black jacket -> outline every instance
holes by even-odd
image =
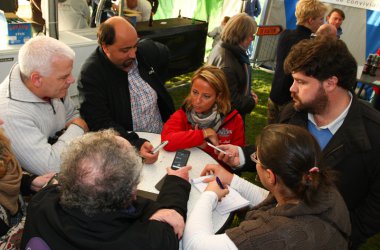
[[[133,129],[130,96],[128,84],[128,73],[118,68],[109,60],[99,46],[90,56],[86,61],[82,67],[78,82],[78,88],[81,100],[80,113],[88,125],[91,131],[97,131],[102,129],[113,128],[117,131],[139,149],[145,140],[140,139],[136,133],[130,133]],[[138,45],[137,53],[138,69],[141,76],[156,92],[158,97],[157,101],[159,109],[163,122],[165,122],[175,110],[172,99],[164,85],[169,57],[169,50],[165,45],[145,39],[141,41]]]
[[[338,181],[337,186],[349,209],[352,228],[352,241],[354,249],[369,237],[380,232],[380,162],[379,158],[380,154],[380,113],[371,107],[366,103],[357,99],[354,95],[351,106],[343,123],[323,150],[323,154],[326,165],[332,167],[339,172]],[[307,112],[297,112],[290,103],[284,109],[280,115],[279,122],[298,125],[307,129]],[[254,151],[254,147],[248,147],[244,149],[246,164],[244,167],[255,165],[248,156]]]
[[[276,66],[275,73],[273,78],[272,85],[270,93],[270,98],[274,103],[278,105],[282,105],[287,103],[291,101],[290,87],[291,87],[293,80],[292,76],[289,74],[285,74],[283,66],[284,66],[284,62],[290,51],[293,46],[302,40],[309,39],[311,34],[311,30],[303,26],[297,25],[296,30],[285,30],[280,36],[278,42],[276,58]]]
[[[216,66],[222,69],[225,74],[230,92],[231,96],[231,100],[233,108],[237,110],[244,119],[245,115],[251,112],[255,106],[255,102],[249,93],[249,95],[244,95],[247,87],[247,76],[244,65],[239,58],[241,53],[243,53],[241,48],[237,46],[226,45],[220,41],[213,49],[209,56],[208,60],[208,64]]]
[[[33,198],[28,207],[24,233],[21,244],[21,250],[25,248],[31,238],[35,237],[39,237],[52,249],[62,249],[66,250],[75,249],[173,249],[179,250],[179,243],[177,237],[169,224],[153,220],[149,220],[149,217],[161,208],[171,208],[177,210],[185,219],[187,211],[187,202],[190,190],[190,184],[186,181],[176,176],[167,176],[163,186],[156,202],[138,197],[133,204],[135,211],[133,212],[121,211],[99,214],[92,217],[88,217],[78,209],[69,209],[62,207],[59,203],[59,189],[56,185],[45,189],[36,194]]]

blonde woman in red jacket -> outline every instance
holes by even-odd
[[[200,147],[216,159],[218,159],[212,148],[205,143],[208,141],[215,145],[226,144],[232,144],[241,146],[245,144],[244,124],[241,115],[235,110],[231,110],[231,105],[230,94],[224,73],[218,68],[214,66],[206,65],[198,69],[193,76],[192,79],[190,92],[185,99],[182,107],[174,113],[164,125],[161,135],[161,141],[168,140],[169,144],[164,149],[168,151],[175,151],[181,149],[195,147]]]

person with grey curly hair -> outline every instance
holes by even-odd
[[[40,194],[35,196],[29,206],[21,248],[37,249],[36,244],[43,244],[52,249],[119,249],[123,248],[138,249],[149,249],[154,247],[158,249],[178,249],[184,226],[184,221],[187,211],[187,202],[190,190],[188,179],[189,166],[176,170],[168,169],[168,174],[156,202],[137,196],[137,189],[143,164],[141,158],[131,144],[111,129],[98,132],[91,132],[73,141],[62,157],[61,173],[59,175],[59,185],[54,185],[42,190]]]
[[[60,203],[65,207],[72,208],[78,208],[84,212],[87,216],[92,216],[98,212],[113,212],[129,206],[135,194],[143,164],[141,158],[136,154],[135,149],[125,142],[128,142],[117,137],[120,143],[115,143],[115,139],[116,133],[111,130],[107,130],[100,133],[85,135],[70,146],[70,149],[63,154],[60,177],[61,193]],[[105,201],[104,197],[108,197]]]

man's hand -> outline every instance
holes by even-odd
[[[174,170],[169,167],[168,166],[167,171],[168,175],[174,175],[179,177],[187,181],[189,181],[189,171],[193,168],[190,166],[185,166],[175,170]]]
[[[152,164],[157,161],[159,153],[159,152],[152,154],[153,146],[150,142],[147,141],[141,146],[140,151],[140,156],[144,158],[145,159],[144,163],[148,164]]]
[[[51,179],[55,174],[56,173],[49,173],[44,175],[36,177],[32,182],[30,188],[32,190],[36,192],[40,191]],[[58,182],[53,180],[52,184],[54,184],[58,183]]]
[[[224,162],[228,165],[232,167],[236,167],[240,165],[240,161],[239,154],[238,146],[236,146],[229,144],[225,144],[227,145],[219,145],[218,147],[224,151],[228,152],[226,153],[228,154],[220,153],[219,151],[215,150],[215,154],[216,152],[218,155],[218,159],[223,161]]]
[[[150,217],[150,220],[155,220],[167,223],[173,227],[174,232],[178,237],[178,239],[181,239],[183,234],[185,223],[183,217],[176,211],[172,209],[160,209],[154,214]]]
[[[69,125],[74,124],[82,128],[85,133],[89,131],[89,129],[86,122],[82,119],[82,118],[78,117],[66,123],[65,127],[67,128]]]
[[[201,176],[211,175],[209,174],[211,174],[218,177],[224,185],[230,185],[233,178],[233,174],[229,172],[221,166],[217,164],[207,164],[203,170],[202,169]],[[207,182],[214,181],[215,179],[215,177],[211,177],[204,180],[203,182]]]

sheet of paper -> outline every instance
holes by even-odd
[[[232,188],[228,186],[229,192],[230,193],[219,202],[218,203],[216,207],[216,211],[222,215],[236,210],[246,206],[249,204],[249,201],[240,195],[237,191]],[[207,183],[199,182],[197,180],[198,178],[192,180],[192,184],[199,192],[203,192],[206,188],[208,184]],[[203,179],[205,178],[203,177],[199,177]]]

